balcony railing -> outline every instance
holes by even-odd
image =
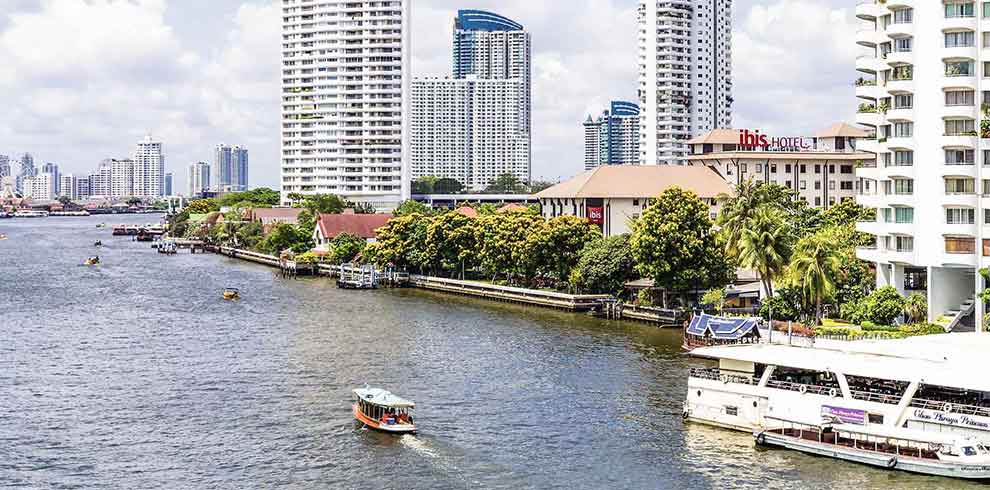
[[[691,368],[688,375],[693,378],[705,379],[719,381],[726,383],[731,383],[753,385],[758,385],[760,380],[759,378],[734,374],[722,373],[720,369],[716,368]]]

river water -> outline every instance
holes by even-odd
[[[95,225],[105,220],[142,224],[155,216],[100,217],[0,221],[0,279],[0,487],[35,488],[207,489],[284,488],[423,488],[731,488],[776,489],[839,488],[965,488],[967,483],[886,471],[779,450],[755,449],[749,435],[684,423],[680,416],[690,360],[679,349],[679,331],[408,290],[342,291],[326,279],[281,279],[270,269],[213,255],[160,256],[145,244],[114,237]],[[366,383],[386,387],[417,402],[418,436],[393,437],[361,429],[350,418],[350,390]],[[243,300],[225,303],[218,292],[225,286],[241,288]],[[96,252],[105,262],[96,268],[79,265]],[[97,252],[96,239],[107,245]]]

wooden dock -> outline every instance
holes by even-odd
[[[610,295],[575,295],[557,292],[496,285],[478,282],[439,278],[427,276],[411,275],[409,279],[409,284],[414,287],[463,295],[478,297],[492,300],[548,307],[569,311],[581,312],[597,310],[603,302],[612,299]]]

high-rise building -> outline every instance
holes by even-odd
[[[41,172],[44,173],[48,173],[52,174],[55,187],[55,196],[59,195],[60,181],[60,174],[58,165],[54,163],[48,162],[43,165]]]
[[[688,153],[687,140],[715,129],[731,127],[732,82],[731,73],[731,0],[639,0],[639,93],[641,109],[640,164],[685,164]]]
[[[71,199],[78,199],[78,179],[72,174],[61,174],[59,178],[59,184],[58,189],[56,192],[59,197],[67,197]]]
[[[282,121],[281,186],[283,203],[289,203],[288,194],[335,194],[352,201],[369,203],[379,209],[391,209],[409,195],[408,134],[410,75],[410,0],[331,2],[318,3],[282,0]]]
[[[189,197],[201,197],[206,192],[211,191],[211,165],[205,162],[197,162],[190,165],[188,171],[188,189]]]
[[[132,195],[138,197],[158,197],[162,196],[164,184],[164,174],[165,160],[162,142],[154,139],[150,134],[137,143],[133,159],[133,182]]]
[[[75,199],[80,200],[88,199],[91,195],[91,182],[90,177],[78,177],[76,180],[76,195]]]
[[[212,167],[212,175],[210,180],[213,191],[222,192],[239,192],[247,189],[248,169],[248,150],[240,146],[232,146],[221,144],[215,148],[214,161]]]
[[[637,164],[639,160],[639,135],[640,125],[639,118],[640,110],[638,105],[630,102],[614,101],[610,103],[610,109],[603,112],[601,116],[594,119],[589,115],[584,124],[585,136],[585,169],[589,170],[600,165],[614,165]]]
[[[163,192],[164,196],[173,196],[173,174],[170,172],[166,172],[164,176],[163,183]]]
[[[951,326],[962,320],[968,329],[982,329],[986,304],[979,294],[988,286],[979,270],[990,265],[990,212],[985,197],[990,191],[990,152],[984,142],[990,135],[981,122],[987,121],[982,109],[990,100],[986,80],[990,73],[990,53],[981,47],[988,46],[986,5],[979,2],[864,2],[855,7],[861,26],[854,41],[868,53],[856,59],[855,67],[861,77],[855,89],[859,105],[856,122],[876,132],[875,139],[861,140],[859,148],[877,154],[877,159],[857,166],[859,204],[877,209],[875,222],[859,223],[857,228],[876,237],[874,245],[858,249],[859,258],[875,263],[878,287],[889,285],[906,294],[917,292],[927,295],[929,320]]]
[[[20,160],[20,172],[17,177],[16,182],[17,190],[23,193],[23,179],[27,177],[32,177],[38,174],[34,162],[33,156],[29,153],[25,153]]]
[[[90,174],[89,179],[89,196],[111,197],[112,193],[112,185],[113,181],[112,176],[113,160],[106,159],[100,162],[96,171]]]
[[[411,136],[411,172],[414,179],[428,176],[458,180],[467,189],[478,191],[485,188],[500,175],[511,174],[521,181],[528,182],[530,178],[530,159],[529,136],[523,129],[522,106],[520,102],[524,89],[522,80],[498,80],[478,79],[472,76],[468,79],[418,79],[413,82]]]
[[[41,173],[34,176],[25,176],[22,182],[23,187],[22,192],[23,197],[40,201],[53,200],[57,197],[55,191],[54,176],[50,173]]]
[[[9,161],[9,157],[6,155],[0,155],[0,178],[12,175]]]
[[[519,23],[494,13],[475,10],[460,10],[454,22],[453,51],[453,79],[426,78],[414,80],[412,94],[411,151],[411,172],[413,179],[427,176],[456,180],[472,191],[482,190],[500,175],[509,174],[524,182],[529,182],[531,176],[530,99],[530,36]]]
[[[135,162],[129,159],[111,159],[109,162],[111,170],[110,179],[110,197],[119,198],[136,196],[141,198],[135,190],[136,179],[135,178],[136,171]]]

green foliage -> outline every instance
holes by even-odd
[[[209,198],[211,199],[201,199],[190,202],[184,211],[186,211],[190,214],[205,214],[218,211],[220,207],[215,199]]]
[[[800,289],[795,288],[781,288],[776,291],[775,295],[762,301],[759,312],[761,318],[786,321],[797,321],[806,315],[806,311]]]
[[[436,176],[425,176],[413,180],[411,183],[411,194],[434,194],[434,185],[437,180]]]
[[[505,173],[500,175],[489,184],[484,191],[485,193],[498,194],[515,194],[528,192],[528,187],[525,183],[520,181],[514,174],[509,173]]]
[[[438,194],[460,194],[464,192],[464,185],[455,179],[449,178],[442,178],[437,180],[433,185],[433,193]]]
[[[927,319],[928,311],[927,297],[920,293],[912,293],[904,302],[903,311],[910,322],[921,322]]]
[[[712,230],[712,223],[709,217],[709,207],[692,192],[676,187],[671,187],[663,192],[642,214],[635,224],[630,243],[640,273],[654,280],[657,286],[676,291],[724,286],[734,280],[735,266],[726,259],[725,245]]]
[[[317,216],[320,214],[339,214],[347,207],[347,203],[343,199],[336,195],[330,194],[324,194],[304,196],[294,194],[289,196],[290,200],[294,197],[299,199],[293,199],[293,206],[297,208],[303,208],[309,211],[312,215]]]
[[[654,295],[652,291],[648,289],[643,289],[638,292],[637,297],[637,305],[645,307],[651,307],[655,305]]]
[[[833,297],[837,289],[836,284],[842,268],[841,255],[838,251],[835,243],[830,240],[830,235],[823,233],[818,233],[801,238],[795,247],[788,270],[789,275],[788,280],[790,285],[800,289],[806,306],[815,305],[815,324],[820,323],[821,315],[821,304]]]
[[[787,265],[791,255],[791,249],[794,244],[794,236],[791,228],[787,222],[787,217],[784,211],[778,207],[765,205],[758,209],[751,215],[747,224],[740,232],[738,247],[739,266],[745,267],[756,270],[759,274],[765,290],[772,295],[773,291],[773,279],[781,274]]]
[[[357,214],[374,214],[377,212],[375,207],[371,203],[363,202],[348,202],[346,207],[352,209]]]
[[[404,216],[414,214],[428,215],[432,213],[432,211],[430,207],[422,203],[412,200],[406,200],[398,206],[394,213],[394,216]]]
[[[367,245],[367,241],[363,238],[348,234],[342,233],[333,238],[330,242],[328,247],[329,253],[328,260],[334,264],[341,264],[354,262],[357,257],[364,251]]]
[[[920,322],[901,326],[899,330],[903,333],[909,336],[918,336],[940,334],[946,333],[944,328],[940,325],[924,322]]]
[[[258,188],[241,192],[234,192],[228,193],[216,198],[219,207],[260,208],[268,208],[280,205],[280,193],[269,188]]]
[[[482,270],[488,275],[494,277],[501,273],[505,273],[511,278],[520,276],[527,281],[533,278],[537,269],[535,260],[527,252],[526,241],[535,228],[541,228],[545,225],[542,217],[526,213],[485,214],[478,217],[475,230],[475,239],[477,243],[478,262]]]
[[[874,291],[861,302],[862,314],[864,321],[870,321],[876,324],[885,325],[893,324],[896,319],[903,312],[905,305],[905,298],[892,286],[885,286]]]
[[[427,230],[426,247],[426,253],[429,263],[440,270],[453,271],[459,271],[463,274],[466,269],[474,267],[476,260],[476,232],[474,219],[455,212],[449,212],[432,218]]]
[[[311,251],[309,251],[296,255],[294,259],[295,262],[304,264],[315,263],[319,261],[319,257]]]
[[[235,236],[241,247],[249,249],[255,249],[261,242],[264,238],[263,227],[261,223],[257,222],[253,222],[241,225],[237,229]]]
[[[422,271],[424,267],[428,265],[428,259],[426,251],[426,238],[430,219],[424,216],[416,214],[392,218],[381,228],[377,232],[378,237],[376,242],[368,245],[365,252],[367,259],[381,266],[392,266],[402,269],[411,269],[416,268]]]
[[[274,226],[270,234],[261,242],[259,246],[263,251],[273,255],[277,255],[286,250],[290,250],[300,253],[308,251],[312,249],[314,245],[310,233],[296,226],[283,223],[279,223]]]
[[[589,243],[602,238],[602,234],[599,228],[585,219],[569,215],[564,215],[552,219],[541,226],[533,228],[526,238],[525,247],[525,256],[529,261],[533,261],[537,272],[554,277],[562,284],[567,281],[573,269],[577,266],[582,249]],[[506,213],[510,215],[518,215],[535,216],[528,213]],[[542,223],[542,218],[537,218],[538,222]]]
[[[705,292],[701,299],[701,304],[712,306],[719,314],[723,310],[726,293],[724,288],[712,288]]]
[[[618,296],[623,292],[625,283],[635,277],[635,262],[629,244],[630,237],[626,234],[595,240],[585,245],[581,252],[577,266],[571,273],[571,283],[582,292],[597,294],[612,294]]]

